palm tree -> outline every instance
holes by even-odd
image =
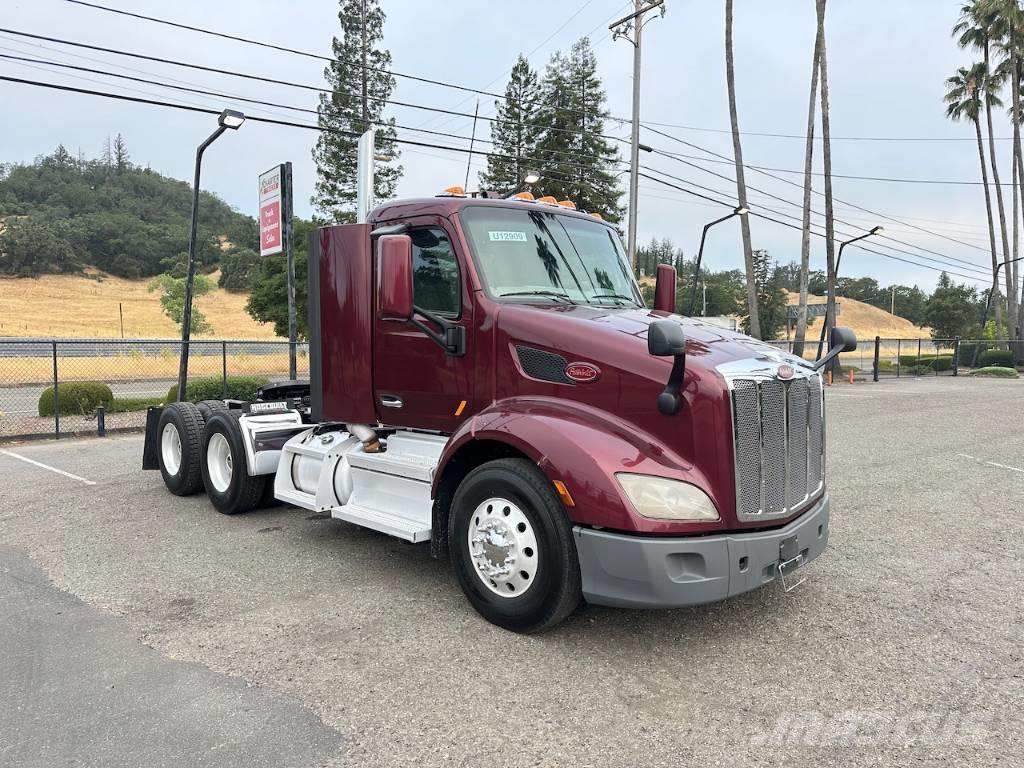
[[[954,76],[946,79],[947,92],[944,100],[947,106],[945,115],[956,122],[964,118],[974,124],[980,162],[988,223],[993,277],[993,288],[991,299],[995,306],[997,337],[998,341],[1003,341],[1002,304],[999,294],[997,275],[998,257],[984,146],[980,122],[982,106],[982,96],[985,91],[988,73],[984,63],[975,63],[970,69],[960,67]],[[985,97],[995,106],[1002,106],[997,95],[989,94]]]
[[[1000,41],[1012,36],[1006,3],[989,0],[974,0],[961,6],[959,21],[954,26],[952,32],[961,48],[974,48],[982,53],[985,70],[989,73],[986,84],[984,101],[992,179],[995,191],[1002,246],[1002,260],[1010,259],[1010,251],[1002,190],[999,175],[992,116],[992,106],[999,106],[997,93],[1001,89],[1004,79],[1010,76],[1012,65],[995,71],[991,65],[990,53],[993,41]],[[1011,273],[1008,269],[1006,276],[1008,307],[1010,317],[1016,317],[1016,292]],[[1015,323],[1010,322],[1007,334],[1011,340],[1015,338]],[[1010,63],[1010,55],[1005,62]]]
[[[813,163],[814,130],[816,101],[818,86],[820,53],[823,36],[823,27],[819,27],[816,36],[812,64],[812,69],[808,111],[805,154],[803,200],[803,212],[801,238],[801,256],[799,304],[793,354],[799,356],[803,355],[807,323],[807,308],[809,276],[811,196],[812,191],[811,178]]]
[[[736,102],[732,26],[733,24],[733,0],[725,0],[725,49],[727,85],[736,176],[738,207],[747,208],[747,198]],[[758,307],[758,291],[755,278],[754,261],[749,222],[749,216],[740,216],[740,221],[746,273],[746,284],[750,334],[756,338],[761,337]]]
[[[819,58],[822,134],[824,184],[825,206],[825,227],[827,278],[827,302],[825,323],[828,328],[834,328],[836,315],[835,310],[836,282],[834,216],[831,169],[829,93],[828,86],[826,44],[824,32],[825,8],[826,0],[816,0],[817,23],[819,42]],[[838,363],[834,369],[838,372]]]

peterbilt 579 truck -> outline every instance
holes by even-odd
[[[457,188],[437,197],[392,202],[375,209],[367,223],[324,227],[310,238],[309,287],[310,382],[308,396],[293,383],[288,391],[265,390],[255,402],[178,402],[149,412],[143,467],[160,470],[168,490],[181,496],[203,490],[220,513],[236,514],[273,499],[431,547],[435,557],[450,556],[458,582],[475,610],[497,625],[519,632],[538,632],[562,621],[582,602],[634,608],[669,608],[718,601],[786,578],[824,551],[829,533],[829,499],[826,492],[823,364],[856,344],[851,332],[835,329],[829,353],[816,366],[748,337],[674,314],[675,271],[660,267],[653,310],[647,309],[613,226],[555,199],[466,197]]]

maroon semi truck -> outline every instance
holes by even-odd
[[[272,390],[251,403],[176,403],[150,412],[143,466],[160,470],[170,491],[183,495],[204,489],[217,510],[233,515],[272,498],[414,542],[429,542],[434,556],[450,556],[457,579],[473,607],[488,620],[513,631],[536,632],[557,624],[583,601],[632,608],[666,608],[718,601],[785,578],[825,550],[829,528],[829,500],[826,491],[822,364],[856,343],[850,332],[836,328],[829,353],[816,367],[757,340],[672,313],[676,273],[666,266],[659,271],[654,311],[646,308],[614,227],[563,202],[446,195],[393,202],[375,209],[367,223],[324,227],[311,238],[309,260],[310,397],[280,397]]]

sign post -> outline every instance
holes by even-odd
[[[287,269],[288,332],[289,336],[289,379],[293,380],[297,378],[296,346],[297,342],[297,324],[295,290],[292,175],[292,162],[287,162],[262,174],[259,178],[260,240],[260,256],[275,255],[283,251],[286,255]]]

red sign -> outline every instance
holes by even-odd
[[[599,377],[600,373],[599,369],[589,363],[575,362],[567,365],[564,372],[567,378],[579,383],[589,383],[595,381]]]
[[[280,165],[259,176],[260,255],[264,256],[279,253],[283,250],[281,204],[282,200],[282,170]]]

